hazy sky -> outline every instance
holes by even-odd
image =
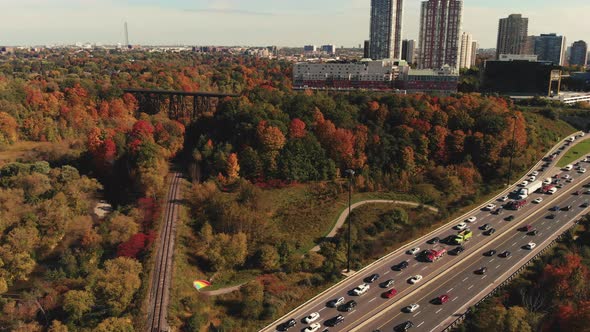
[[[370,0],[0,0],[0,10],[3,14],[0,23],[0,45],[71,44],[77,42],[99,42],[110,44],[124,43],[123,22],[128,21],[131,42],[137,44],[241,45],[260,45],[301,46],[305,44],[332,44],[348,46],[357,46],[367,39],[369,32]],[[529,18],[529,35],[554,32],[567,36],[568,45],[577,40],[583,39],[590,42],[590,0],[464,0],[463,31],[471,32],[482,47],[496,47],[498,19],[512,13],[521,13]],[[405,0],[404,28],[403,39],[416,39],[418,33],[420,0]]]

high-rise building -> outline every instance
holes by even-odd
[[[321,51],[324,53],[331,55],[334,55],[336,52],[336,46],[334,45],[322,45],[321,47]]]
[[[418,68],[424,68],[439,69],[446,65],[455,68],[459,67],[462,14],[463,3],[462,0],[430,0],[422,2],[420,25],[419,54]]]
[[[571,65],[586,66],[588,61],[588,44],[584,41],[580,40],[573,43],[570,54],[569,63]]]
[[[528,34],[528,18],[524,18],[521,14],[513,14],[505,18],[499,20],[499,24],[497,44],[497,50],[496,59],[499,59],[500,54],[526,54],[526,46]]]
[[[477,56],[478,54],[479,45],[477,41],[472,41],[471,58],[471,62],[470,67],[472,67],[476,65]]]
[[[416,44],[417,44],[415,40],[403,40],[402,43],[402,50],[401,59],[407,61],[407,63],[411,64],[415,62],[416,60]]]
[[[316,45],[305,45],[304,48],[304,53],[308,54],[310,53],[314,53],[318,50],[317,49]]]
[[[463,32],[461,36],[461,42],[460,55],[459,68],[470,68],[472,61],[471,62],[472,53],[473,39],[471,34]]]
[[[403,14],[403,0],[371,0],[370,42],[370,58],[375,60],[382,59],[399,59],[401,56],[401,38]]]
[[[539,36],[535,36],[535,40],[534,47],[535,55],[539,55],[538,56],[539,61],[547,61],[551,62],[555,65],[564,65],[565,54],[566,48],[566,38],[563,36],[559,36],[554,33],[550,34],[542,34]]]
[[[370,42],[369,40],[365,40],[364,43],[364,49],[363,58],[368,59],[366,58],[370,58]]]

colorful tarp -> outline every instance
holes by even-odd
[[[199,290],[206,287],[211,286],[211,283],[205,280],[196,280],[193,282],[193,286],[198,290]]]

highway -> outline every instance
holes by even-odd
[[[482,206],[383,258],[324,292],[262,330],[267,331],[280,330],[280,324],[292,318],[298,323],[292,330],[301,331],[310,324],[304,324],[303,318],[316,311],[321,315],[315,322],[322,324],[320,331],[370,331],[377,329],[390,332],[393,327],[408,320],[413,322],[415,331],[439,331],[455,319],[454,315],[465,311],[478,297],[482,297],[494,287],[496,280],[518,268],[538,251],[569,226],[574,218],[585,210],[578,207],[590,198],[588,194],[576,195],[571,194],[583,185],[590,173],[581,174],[576,171],[564,172],[554,167],[553,161],[536,178],[541,180],[559,173],[561,177],[567,173],[574,179],[571,184],[562,179],[563,188],[553,195],[534,194],[527,198],[528,204],[518,211],[505,210],[498,215],[482,210],[483,206],[491,203],[500,206],[499,198],[516,188],[510,188]],[[465,251],[459,255],[446,255],[432,264],[406,252],[409,248],[417,247],[421,249],[444,248],[449,251],[457,246],[444,244],[429,245],[426,241],[436,237],[443,239],[458,232],[452,227],[472,216],[477,219],[467,225],[473,232],[473,238],[464,245]],[[348,291],[363,283],[365,278],[376,272],[381,277],[371,285],[369,291],[361,296],[351,296]],[[346,301],[354,300],[359,304],[349,312],[342,312],[335,308],[329,308],[326,302],[342,296]],[[393,287],[399,292],[391,299],[384,298],[383,293],[391,288],[383,288],[382,282],[394,279]],[[573,205],[570,211],[553,212],[555,219],[546,219],[550,206]],[[449,294],[449,302],[442,305],[432,305],[429,301],[443,294]],[[344,316],[344,321],[335,327],[329,327],[325,322],[340,314]],[[400,309],[412,303],[420,304],[420,308],[411,314],[403,313]],[[517,230],[524,225],[530,225],[539,232],[534,236]],[[488,236],[480,229],[486,223],[497,230],[493,235]],[[414,286],[408,282],[411,277],[419,274],[424,278]],[[392,267],[403,261],[408,262],[409,266],[398,272]],[[523,249],[528,242],[535,242],[538,246],[533,250]],[[473,272],[484,266],[488,269],[484,275],[477,275]],[[488,257],[482,254],[491,249],[498,250],[495,255]],[[511,251],[511,256],[502,258],[497,255],[505,250]],[[554,148],[549,155],[563,146],[565,152],[569,147],[561,143]],[[544,200],[539,204],[529,203],[540,196]],[[534,169],[539,169],[544,162],[539,162]],[[505,219],[510,216],[515,217],[510,222]],[[590,163],[584,163],[585,167],[590,168]],[[526,177],[517,182],[522,182]]]

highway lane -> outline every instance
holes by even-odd
[[[517,212],[505,211],[503,215],[497,216],[493,215],[488,211],[479,211],[466,215],[465,218],[474,215],[478,219],[469,226],[474,230],[474,237],[466,247],[466,251],[461,256],[446,256],[434,263],[427,263],[419,262],[415,256],[405,254],[401,251],[388,257],[364,272],[356,274],[335,287],[329,290],[311,302],[303,306],[281,320],[281,323],[292,317],[298,321],[297,330],[307,325],[301,319],[313,312],[319,312],[321,317],[317,320],[324,325],[327,320],[340,313],[335,309],[326,307],[326,302],[343,295],[347,300],[354,299],[359,303],[356,309],[348,313],[342,313],[345,318],[344,322],[335,328],[331,328],[332,331],[344,331],[349,329],[359,322],[363,322],[376,315],[423,284],[459,262],[471,252],[477,249],[475,245],[482,246],[496,238],[484,236],[474,228],[487,223],[493,223],[496,219],[501,219],[511,214],[516,215],[516,220],[509,222],[499,222],[493,226],[497,229],[496,236],[501,233],[524,217],[542,206],[549,205],[554,196],[550,196],[539,206],[534,206],[530,204]],[[347,291],[363,283],[363,279],[373,273],[379,273],[381,277],[378,282],[371,285],[371,289],[365,295],[358,297],[346,295]],[[380,297],[386,289],[378,287],[379,282],[384,281],[392,277],[395,281],[394,287],[399,291],[398,295],[393,300],[384,300]],[[442,228],[421,239],[420,245],[423,249],[432,247],[424,242],[430,238],[436,236],[443,238],[458,232],[452,229],[453,223],[449,223],[447,227]],[[425,278],[416,286],[409,285],[406,280],[416,274],[420,274]],[[410,266],[402,271],[392,271],[392,265],[399,263],[403,260],[408,261]],[[548,168],[537,177],[541,179],[557,173],[555,169]],[[262,331],[274,331],[278,324],[275,323]],[[442,245],[449,250],[455,246]],[[561,145],[551,151],[557,150]],[[462,218],[453,222],[457,223]],[[535,195],[529,199],[535,199]]]
[[[452,274],[444,276],[432,285],[420,289],[409,297],[391,307],[376,319],[360,324],[355,328],[361,331],[370,331],[378,329],[382,331],[392,331],[394,327],[408,320],[413,322],[415,331],[438,331],[443,329],[463,313],[480,298],[488,293],[502,282],[565,230],[572,226],[577,217],[588,210],[581,206],[590,199],[587,195],[572,195],[571,193],[581,188],[584,183],[579,183],[566,192],[567,193],[552,203],[561,207],[572,205],[572,210],[566,211],[552,212],[546,206],[540,209],[530,216],[525,223],[531,226],[539,232],[535,237],[517,229],[513,229],[497,241],[486,246],[479,248],[471,259],[463,261],[452,270]],[[442,305],[432,303],[432,300],[443,294],[448,294],[450,301]],[[404,307],[415,302],[420,305],[419,309],[412,313],[406,313],[402,311]],[[529,250],[524,247],[528,242],[534,242],[538,246],[533,250]],[[500,253],[506,250],[512,253],[508,258],[500,257]],[[482,275],[475,272],[482,267],[487,267],[487,272]],[[487,257],[485,253],[493,249],[498,253]],[[548,214],[556,214],[556,219],[547,219]],[[586,182],[589,176],[584,176]]]

